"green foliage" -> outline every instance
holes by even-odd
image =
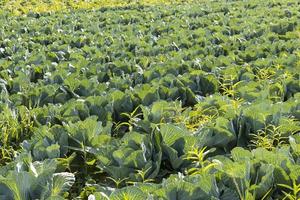
[[[138,199],[219,199],[223,200],[286,199],[299,199],[300,163],[300,63],[299,4],[296,0],[210,1],[199,0],[192,3],[146,6],[142,1],[134,2],[124,1],[125,7],[72,10],[68,8],[91,8],[91,1],[79,1],[78,5],[62,3],[63,12],[28,12],[30,0],[25,2],[16,13],[28,13],[21,16],[13,16],[5,11],[0,12],[0,199]],[[36,11],[57,10],[57,1],[36,2],[43,7],[36,7]],[[6,6],[20,1],[5,1]]]
[[[75,180],[74,174],[66,172],[55,173],[57,164],[54,160],[45,160],[42,162],[31,162],[29,156],[28,158],[24,157],[24,161],[18,162],[15,170],[10,170],[4,177],[0,175],[0,189],[1,187],[0,195],[2,198],[7,199],[26,200],[38,198],[39,199],[63,199],[61,196],[70,189],[73,184]]]

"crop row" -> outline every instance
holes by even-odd
[[[7,199],[101,199],[265,199],[299,198],[300,126],[300,59],[299,4],[296,0],[278,1],[214,1],[203,3],[157,6],[134,6],[51,13],[36,13],[15,17],[5,14],[0,16],[0,131],[0,198]]]

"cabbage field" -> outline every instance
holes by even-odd
[[[49,12],[30,11],[30,6],[14,14],[8,0],[1,4],[0,27],[0,200],[61,200],[65,199],[88,200],[292,200],[300,200],[300,2],[296,0],[198,0],[191,3],[181,2],[162,4],[149,4],[137,3],[114,6],[87,7],[58,10],[49,8]]]

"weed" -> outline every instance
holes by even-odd
[[[292,187],[286,184],[278,184],[278,186],[280,186],[291,191],[290,193],[283,191],[282,192],[284,193],[285,197],[284,196],[283,200],[287,199],[290,200],[298,200],[300,197],[300,184],[297,184],[296,180],[293,179],[293,183]]]
[[[249,134],[253,137],[250,142],[251,143],[249,146],[254,148],[258,148],[261,147],[271,151],[273,150],[277,147],[282,146],[286,141],[287,139],[288,138],[283,136],[281,131],[280,130],[280,126],[276,126],[271,124],[270,125],[266,125],[264,129],[259,130],[256,134]]]

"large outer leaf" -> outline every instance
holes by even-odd
[[[272,189],[274,182],[274,166],[273,166],[269,164],[262,164],[258,170],[257,173],[257,183],[254,184],[256,185],[251,186],[251,190],[253,190],[253,192],[252,192],[255,196],[257,198],[261,198],[271,189]]]
[[[162,124],[160,128],[160,130],[162,137],[163,140],[166,145],[171,146],[179,139],[185,136],[188,136],[189,134],[190,133],[186,130],[174,125],[170,124]]]
[[[217,187],[214,176],[210,175],[197,175],[186,177],[182,177],[182,175],[172,175],[167,179],[163,181],[161,189],[155,192],[155,196],[161,197],[164,199],[185,200],[186,199],[217,199],[219,195],[218,187]]]
[[[11,198],[15,200],[29,200],[30,196],[30,188],[35,179],[32,175],[27,172],[21,172],[16,175],[16,173],[14,174],[10,173],[8,177],[4,178],[5,177],[0,177],[0,184],[1,182],[0,188],[5,190],[0,192],[1,195],[5,195],[5,197]]]
[[[221,117],[220,117],[216,119],[216,123],[215,126],[211,125],[211,127],[205,127],[198,132],[197,135],[199,138],[199,140],[203,146],[221,147],[224,148],[224,147],[229,148],[233,145],[232,142],[235,142],[236,138],[235,132],[233,128],[232,123],[231,121],[225,118]]]
[[[231,151],[231,155],[234,161],[246,161],[252,158],[253,156],[251,152],[241,147],[237,147],[235,148]]]
[[[140,134],[136,132],[130,132],[125,134],[125,135],[120,142],[103,145],[102,147],[97,149],[94,153],[98,160],[99,160],[98,165],[113,178],[119,178],[121,179],[129,177],[132,181],[136,181],[142,178],[137,174],[137,170],[147,170],[146,178],[155,178],[159,171],[161,164],[162,155],[161,146],[161,141],[159,137],[155,136],[156,134],[151,135],[153,136]]]
[[[65,172],[61,173],[53,173],[56,169],[56,160],[48,160],[41,162],[29,163],[29,172],[25,171],[10,171],[6,178],[0,176],[0,188],[4,190],[0,192],[0,196],[3,195],[8,199],[12,198],[15,200],[45,199],[51,196],[61,198],[58,196],[69,190],[75,181],[75,177],[73,174]]]
[[[146,199],[148,198],[148,194],[144,192],[140,189],[137,187],[131,186],[133,187],[129,187],[118,190],[114,192],[110,195],[110,199],[115,200],[123,200],[125,199],[130,200],[135,200]]]
[[[197,146],[198,142],[196,138],[189,133],[186,129],[176,126],[172,124],[162,124],[160,128],[160,134],[161,132],[163,142],[162,147],[163,155],[171,164],[173,169],[179,169],[183,163],[184,161],[184,157],[188,150],[190,150],[192,147]]]
[[[53,180],[51,192],[51,196],[56,196],[61,195],[65,192],[66,192],[71,188],[75,181],[75,177],[74,174],[66,172],[61,172],[63,173],[56,173],[52,175]]]

